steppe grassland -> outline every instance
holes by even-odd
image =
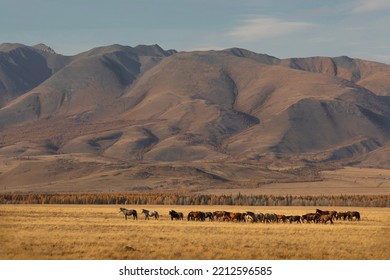
[[[126,221],[123,215],[119,213],[119,205],[0,205],[0,259],[214,259],[390,259],[390,208],[364,208],[320,207],[339,211],[350,210],[361,211],[362,221],[337,221],[333,224],[266,224],[258,223],[250,224],[230,222],[207,222],[171,221],[168,212],[172,209],[183,212],[185,216],[191,210],[209,211],[222,210],[242,212],[248,211],[294,215],[300,215],[315,211],[315,207],[263,207],[241,206],[176,206],[126,205],[130,209],[137,209],[140,218],[135,221],[131,218]],[[140,213],[142,208],[158,211],[161,216],[159,220],[145,220]]]

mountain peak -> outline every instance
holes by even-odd
[[[245,49],[234,47],[235,48],[231,48],[223,50],[223,52],[226,52],[238,57],[247,58],[249,58],[265,64],[278,64],[281,60],[277,58],[276,57],[265,54],[261,54],[250,51]]]
[[[175,50],[165,50],[157,44],[152,44],[154,45],[137,45],[134,49],[141,53],[142,55],[153,56],[169,56],[178,52]]]
[[[54,54],[56,54],[56,52],[50,47],[42,43],[32,46],[34,48],[43,52]]]

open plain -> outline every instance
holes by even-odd
[[[0,193],[40,193],[115,192],[171,192],[213,194],[241,194],[289,195],[390,195],[390,169],[354,167],[323,168],[299,166],[291,166],[287,168],[273,167],[252,163],[199,161],[191,162],[128,162],[82,154],[61,154],[59,155],[19,157],[0,157]]]
[[[371,260],[390,258],[390,212],[390,208],[326,207],[330,210],[342,211],[355,210],[361,213],[361,221],[337,221],[333,224],[257,223],[204,221],[187,221],[186,216],[191,210],[210,211],[222,210],[243,212],[249,211],[290,215],[300,215],[315,211],[315,207],[265,207],[243,206],[194,206],[124,205],[129,209],[136,209],[138,213],[138,221],[130,217],[126,221],[119,211],[120,205],[0,205],[0,259],[94,259],[98,260],[117,259],[151,260],[166,259],[200,260],[237,259],[275,259],[298,260],[310,259]],[[160,219],[145,220],[141,212],[142,208],[160,212]],[[184,220],[171,220],[168,214],[171,209],[184,212]]]

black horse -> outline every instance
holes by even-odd
[[[172,210],[170,211],[169,212],[170,217],[171,215],[171,220],[175,219],[178,220],[183,220],[184,215],[183,214],[182,212],[177,212],[173,210]]]
[[[121,206],[120,210],[120,214],[122,212],[124,215],[126,220],[127,220],[127,216],[133,216],[133,219],[136,220],[137,220],[138,216],[137,218],[137,211],[133,209],[129,210],[130,209],[122,208]]]

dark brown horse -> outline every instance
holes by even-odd
[[[187,217],[188,222],[189,221],[193,220],[194,221],[205,221],[205,213],[200,211],[193,211],[189,212],[189,213]]]
[[[356,219],[354,220],[360,221],[360,213],[357,211],[349,211],[347,212],[348,214],[348,220],[352,221],[354,217]]]
[[[293,215],[295,216],[288,216],[288,219],[291,225],[292,222],[301,223],[301,216],[297,215]]]
[[[336,216],[336,220],[342,219],[345,220],[348,218],[349,212],[338,212]]]
[[[316,213],[310,213],[302,215],[301,219],[302,221],[302,223],[306,220],[307,223],[311,223],[312,222],[317,223],[320,217],[320,214]]]

